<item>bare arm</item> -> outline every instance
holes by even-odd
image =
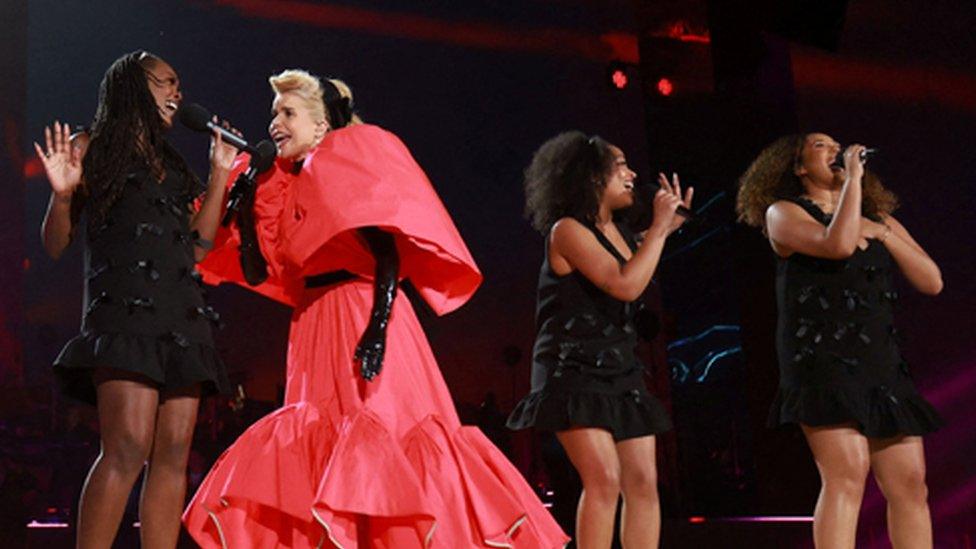
[[[845,154],[846,161],[849,168],[841,192],[837,208],[829,225],[825,227],[799,206],[787,201],[777,201],[766,210],[766,226],[771,245],[778,255],[786,257],[796,252],[811,256],[832,259],[843,259],[853,254],[860,239],[861,225],[862,186],[863,166],[859,158],[859,150],[864,148],[858,145],[849,147]]]
[[[869,238],[875,238],[883,243],[910,284],[919,291],[928,295],[938,295],[944,287],[940,269],[937,265],[917,242],[913,239],[903,225],[894,218],[889,216],[884,219],[884,223],[877,223],[864,218],[864,237]]]
[[[192,218],[190,224],[191,231],[195,231],[199,236],[194,248],[194,257],[197,262],[201,261],[208,253],[213,241],[222,211],[226,189],[226,181],[230,170],[216,169],[212,168],[208,179],[207,190],[200,208]]]
[[[71,217],[72,194],[59,194],[52,191],[45,216],[42,225],[42,242],[46,253],[53,259],[58,259],[70,244],[73,238],[74,229]]]
[[[634,301],[645,290],[657,267],[666,239],[684,220],[674,214],[679,204],[690,208],[692,192],[690,187],[685,195],[685,201],[681,200],[680,187],[675,180],[674,187],[668,185],[666,179],[654,199],[654,221],[646,236],[630,259],[622,265],[602,247],[590,230],[574,219],[565,217],[555,224],[550,235],[550,258],[556,257],[558,261],[566,263],[572,269],[577,270],[595,285],[614,298],[623,301]]]
[[[57,260],[72,241],[74,229],[71,213],[75,193],[82,183],[82,160],[87,150],[89,143],[88,135],[82,132],[71,136],[69,126],[55,122],[52,128],[45,128],[45,149],[34,143],[34,147],[43,164],[51,189],[51,195],[41,229],[42,242],[47,255]]]
[[[217,227],[223,210],[227,179],[236,154],[236,149],[232,146],[224,143],[219,132],[214,130],[211,140],[210,153],[210,172],[207,184],[207,190],[200,208],[193,216],[190,222],[190,229],[198,234],[198,239],[194,248],[195,260],[199,262],[206,256],[216,235]]]

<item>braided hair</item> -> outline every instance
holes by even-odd
[[[96,232],[106,223],[109,212],[122,195],[126,184],[125,174],[131,171],[134,166],[145,166],[158,179],[162,178],[167,167],[177,170],[185,186],[185,193],[189,195],[200,186],[199,179],[190,171],[186,162],[162,135],[166,129],[148,85],[146,70],[163,60],[153,54],[140,50],[121,56],[109,67],[100,84],[97,109],[90,130],[90,144],[83,160],[84,183],[81,200],[72,201],[77,205],[76,216],[83,207],[87,207],[89,232]]]

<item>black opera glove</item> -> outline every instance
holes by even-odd
[[[256,184],[246,191],[242,199],[238,213],[237,220],[241,243],[239,247],[239,260],[245,280],[250,286],[256,286],[268,279],[267,263],[262,253],[257,239],[253,209],[256,191]]]
[[[368,324],[361,337],[355,351],[355,360],[360,362],[360,374],[366,381],[372,381],[381,371],[386,346],[386,331],[398,288],[399,260],[393,235],[382,231],[374,226],[358,229],[359,234],[364,238],[376,261],[374,284],[374,301]]]
[[[657,314],[649,308],[642,301],[634,305],[638,308],[634,315],[634,321],[638,336],[649,342],[660,332],[660,321]]]

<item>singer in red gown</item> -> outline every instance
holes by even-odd
[[[436,314],[445,314],[463,305],[479,286],[482,276],[423,171],[397,136],[378,127],[364,124],[351,112],[351,93],[341,81],[318,79],[305,72],[290,70],[270,78],[276,94],[270,131],[280,150],[276,165],[261,175],[252,206],[256,240],[267,263],[267,280],[252,289],[295,308],[288,343],[285,406],[250,427],[218,460],[184,513],[184,521],[193,538],[204,547],[381,547],[385,548],[562,547],[568,539],[517,471],[477,428],[462,426],[428,343],[408,299],[394,288],[380,372],[366,372],[361,352],[376,313],[378,251],[365,229],[391,236],[398,262],[397,280],[409,279]],[[219,233],[214,249],[199,269],[209,283],[244,282],[239,249],[244,222]],[[237,173],[246,168],[246,155],[238,160]]]

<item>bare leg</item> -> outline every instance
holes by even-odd
[[[927,498],[928,493],[925,478],[926,470],[922,438],[914,435],[887,439],[869,439],[871,462],[876,480],[887,501],[887,520],[889,535],[894,549],[924,549],[933,547],[932,527]]]
[[[180,528],[180,522],[186,489],[186,470],[198,408],[200,389],[198,385],[176,393],[166,394],[158,410],[154,442],[140,504],[141,535],[142,547],[146,549],[173,549],[177,544]]]
[[[621,528],[621,543],[625,549],[644,549],[656,548],[659,544],[661,520],[657,484],[655,445],[654,435],[625,440],[616,445],[621,467],[621,485],[623,496],[623,506]]]
[[[620,496],[620,465],[612,436],[608,431],[595,428],[579,428],[557,432],[557,437],[564,448],[582,480],[583,491],[578,505],[576,527],[576,541],[578,549],[609,549],[612,543],[614,522],[617,504]]]
[[[815,546],[819,549],[853,549],[855,545],[857,522],[870,463],[868,442],[867,438],[851,426],[841,425],[814,427],[803,425],[803,430],[814,456],[822,481],[822,488],[815,508],[813,529]]]
[[[78,521],[77,544],[78,549],[99,549],[111,547],[117,532],[129,494],[140,473],[151,448],[158,396],[156,389],[133,379],[109,379],[109,371],[96,372],[98,413],[101,436],[101,451],[90,472],[82,490]]]

